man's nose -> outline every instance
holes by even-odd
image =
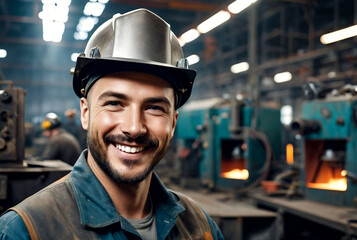
[[[131,138],[135,138],[141,135],[143,135],[147,133],[147,129],[145,123],[145,119],[143,115],[139,109],[134,108],[132,109],[128,109],[124,115],[124,121],[122,121],[121,126],[121,131],[126,135],[130,136]]]

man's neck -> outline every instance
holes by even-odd
[[[111,179],[97,164],[93,158],[89,152],[87,161],[90,168],[106,190],[110,197],[118,213],[124,217],[130,219],[139,219],[144,217],[148,215],[150,211],[150,201],[148,197],[148,193],[150,185],[152,174],[151,174],[144,180],[138,184],[133,185],[118,183]]]

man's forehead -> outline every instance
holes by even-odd
[[[88,98],[94,92],[96,92],[95,95],[100,95],[102,91],[109,91],[121,93],[129,91],[136,93],[149,90],[154,92],[152,94],[157,94],[161,92],[169,97],[172,95],[174,101],[174,91],[171,85],[165,80],[157,76],[151,74],[134,72],[121,72],[119,73],[113,73],[106,75],[102,77],[94,84],[92,88],[88,93]]]
[[[173,91],[173,89],[169,82],[158,76],[146,73],[136,72],[119,72],[115,73],[111,73],[103,76],[98,80],[98,82],[104,79],[107,80],[118,80],[131,81],[136,83],[140,83],[144,85],[151,85],[163,88],[172,88]]]

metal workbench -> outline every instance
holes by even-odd
[[[289,199],[285,197],[269,196],[259,192],[249,195],[254,201],[256,206],[265,209],[269,209],[279,214],[281,224],[290,224],[295,225],[294,227],[307,232],[307,229],[320,227],[319,234],[315,233],[310,233],[310,235],[316,234],[315,239],[340,239],[345,236],[348,240],[352,235],[357,237],[357,224],[355,223],[357,219],[357,208],[342,206],[337,206],[304,199]],[[290,215],[295,223],[288,223],[283,219],[287,214]],[[287,235],[291,234],[286,229],[281,231],[283,235]]]
[[[24,161],[24,165],[15,167],[0,165],[0,212],[4,211],[8,208],[13,206],[36,192],[69,173],[73,167],[63,161],[57,160],[33,161],[27,160],[29,161]]]

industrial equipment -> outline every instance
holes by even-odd
[[[207,186],[212,188],[238,190],[242,191],[254,186],[267,176],[273,155],[279,159],[281,152],[281,133],[280,110],[271,108],[255,108],[250,104],[243,100],[214,98],[200,101],[192,101],[182,108],[179,112],[179,117],[176,135],[178,142],[179,155],[182,163],[182,175],[189,186],[198,181],[200,185]]]
[[[292,131],[300,135],[303,142],[302,148],[302,160],[303,170],[301,173],[302,187],[307,199],[338,205],[356,206],[357,200],[357,162],[356,158],[357,154],[357,95],[356,88],[351,86],[345,86],[344,88],[320,95],[314,99],[310,97],[310,100],[303,104],[302,113],[302,118],[292,122],[291,127]],[[304,87],[308,90],[312,86],[311,84]]]
[[[20,88],[14,88],[12,81],[2,81],[0,84],[8,85],[8,87],[0,90],[0,161],[3,166],[4,164],[11,165],[23,165],[25,144],[24,110],[24,106],[25,96],[26,92]]]
[[[25,125],[24,121],[25,105],[25,97],[26,93],[24,89],[13,87],[12,81],[0,81],[0,213],[46,186],[70,172],[72,166],[60,160],[50,160],[38,161],[25,159]]]

